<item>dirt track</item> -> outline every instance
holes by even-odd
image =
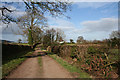
[[[48,56],[46,55],[47,56],[42,56],[43,66],[43,78],[72,78],[72,77],[68,71],[66,70],[59,64],[54,60]]]
[[[39,78],[40,76],[40,71],[39,73],[40,67],[39,68],[38,58],[36,57],[33,57],[29,58],[25,61],[15,70],[7,77],[10,78]],[[37,52],[35,52],[34,51],[33,56],[36,56],[37,54]]]
[[[72,77],[66,69],[65,69],[59,64],[54,60],[46,55],[44,56],[42,56],[42,61],[43,65],[42,66],[42,71],[40,68],[40,64],[39,66],[37,52],[40,52],[40,50],[38,50],[34,52],[33,55],[34,57],[29,58],[25,61],[15,70],[6,78],[72,78]]]

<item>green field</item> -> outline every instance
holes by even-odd
[[[25,45],[29,46],[29,44],[27,43],[14,43],[12,44],[21,45]]]

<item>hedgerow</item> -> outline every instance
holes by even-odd
[[[93,45],[77,45],[79,46],[74,45],[70,46],[71,45],[63,45],[61,46],[52,46],[50,47],[51,51],[61,57],[69,62],[72,62],[69,64],[73,64],[82,69],[88,73],[94,76],[98,77],[109,78],[114,76],[111,74],[115,73],[112,67],[113,64],[114,66],[114,62],[116,64],[118,61],[119,63],[118,59],[111,60],[110,58],[112,57],[113,58],[117,56],[114,54],[117,54],[112,52],[109,50],[113,50],[107,46],[103,45],[99,46]],[[113,67],[116,67],[117,70],[119,68],[116,66]],[[117,74],[116,75],[117,77]]]

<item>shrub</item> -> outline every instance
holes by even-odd
[[[90,46],[91,47],[88,47],[87,53],[90,54],[95,54],[97,52],[97,48],[96,50],[95,48]]]
[[[72,57],[72,59],[75,58],[77,58],[77,55],[75,54],[77,50],[76,51],[76,46],[72,46],[71,49],[71,53],[70,57]]]

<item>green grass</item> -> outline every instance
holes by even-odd
[[[41,68],[42,64],[42,60],[41,56],[39,57],[38,58],[38,62],[40,65]]]
[[[27,51],[23,51],[19,53],[8,55],[10,56],[4,55],[2,57],[2,63],[3,65],[11,61],[11,60],[18,59],[18,58],[26,56],[31,54],[30,51],[31,50],[25,50]],[[26,54],[27,53],[29,54]]]
[[[42,77],[43,73],[42,75],[43,71],[42,62],[42,58],[43,57],[39,56],[38,59],[39,66],[40,68],[39,72],[41,75]],[[39,55],[41,52],[38,52]]]
[[[28,56],[32,54],[32,51],[27,53],[23,56],[21,56],[18,58],[14,59],[11,60],[3,65],[2,66],[2,77],[4,78],[6,76],[19,65],[25,60],[28,58],[24,57],[25,56]],[[22,57],[21,59],[20,57]]]
[[[12,43],[10,44],[21,45],[25,45],[29,46],[29,44],[27,43]]]
[[[63,59],[59,57],[55,54],[47,54],[54,59],[59,63],[70,72],[73,73],[78,73],[79,75],[78,79],[79,78],[91,78],[90,75],[85,72],[84,72],[81,70],[72,65],[71,65],[67,62],[63,60]]]
[[[64,44],[67,45],[71,45],[69,46],[77,45],[74,43],[70,43],[68,44]]]
[[[18,45],[28,45],[29,47],[29,44],[27,43],[18,43]]]

